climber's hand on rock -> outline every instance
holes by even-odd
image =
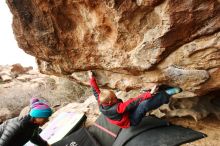
[[[156,85],[154,85],[151,89],[150,93],[153,94],[155,94],[158,90],[159,87]]]
[[[95,75],[94,74],[92,71],[88,71],[89,78],[91,78]]]

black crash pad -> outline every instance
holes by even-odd
[[[144,117],[139,125],[130,127],[131,128],[126,129],[122,129],[116,140],[113,145],[114,146],[122,146],[128,141],[134,137],[145,131],[155,128],[167,126],[169,125],[169,122],[165,121],[166,120],[161,120],[161,119],[149,116],[145,117]]]
[[[146,146],[146,142],[147,144],[147,146],[178,146],[182,144],[206,137],[207,136],[202,133],[198,132],[191,129],[182,127],[181,126],[169,125],[171,126],[157,128],[155,129],[151,129],[148,131],[141,133],[137,136],[127,142],[124,146],[133,146],[136,144],[139,146]]]
[[[85,128],[80,128],[80,129],[76,131],[68,136],[57,142],[51,145],[54,146],[100,146],[97,142]]]
[[[149,117],[144,118],[140,125],[126,129],[121,130],[121,131],[113,145],[114,146],[136,146],[134,145],[141,146],[177,146],[181,144],[189,142],[205,137],[206,135],[188,128],[180,127],[182,126],[171,125],[167,122],[158,118],[149,116]]]
[[[121,128],[112,124],[108,122],[104,116],[105,115],[100,115],[99,117],[94,124],[94,125],[89,128],[89,131],[98,142],[103,146],[112,146],[112,145],[114,142],[118,134],[121,129]]]

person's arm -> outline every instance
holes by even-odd
[[[135,98],[132,98],[124,102],[119,103],[117,108],[117,112],[119,113],[123,113],[131,110],[135,108],[144,100],[151,98],[152,96],[150,92],[146,92],[142,94]]]
[[[19,123],[15,121],[7,121],[7,123],[6,122],[3,124],[6,124],[4,127],[4,129],[1,135],[0,140],[0,146],[8,146],[8,145],[11,141],[11,139],[19,133],[20,127]]]
[[[99,97],[100,91],[98,86],[96,82],[96,80],[93,73],[90,71],[89,70],[90,84],[91,88],[92,86],[93,93],[96,98],[96,100],[98,100],[99,102]]]
[[[48,141],[43,140],[38,133],[38,131],[36,130],[30,140],[31,142],[40,146],[48,146],[50,145],[46,142]]]

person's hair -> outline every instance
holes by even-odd
[[[99,100],[101,104],[109,104],[110,102],[110,105],[113,101],[113,99],[117,98],[115,94],[112,90],[102,90],[99,97]]]

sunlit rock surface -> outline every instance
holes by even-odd
[[[95,70],[99,84],[109,88],[124,90],[138,89],[143,87],[148,88],[152,86],[152,83],[161,84],[166,84],[172,86],[180,86],[184,91],[175,98],[185,98],[201,96],[215,90],[220,90],[220,4],[219,0],[197,0],[187,1],[165,0],[73,0],[31,0],[7,0],[8,5],[13,15],[13,29],[19,46],[27,53],[36,57],[38,61],[39,70],[43,73],[69,77],[74,80],[84,84],[88,84],[87,74],[86,70]]]

